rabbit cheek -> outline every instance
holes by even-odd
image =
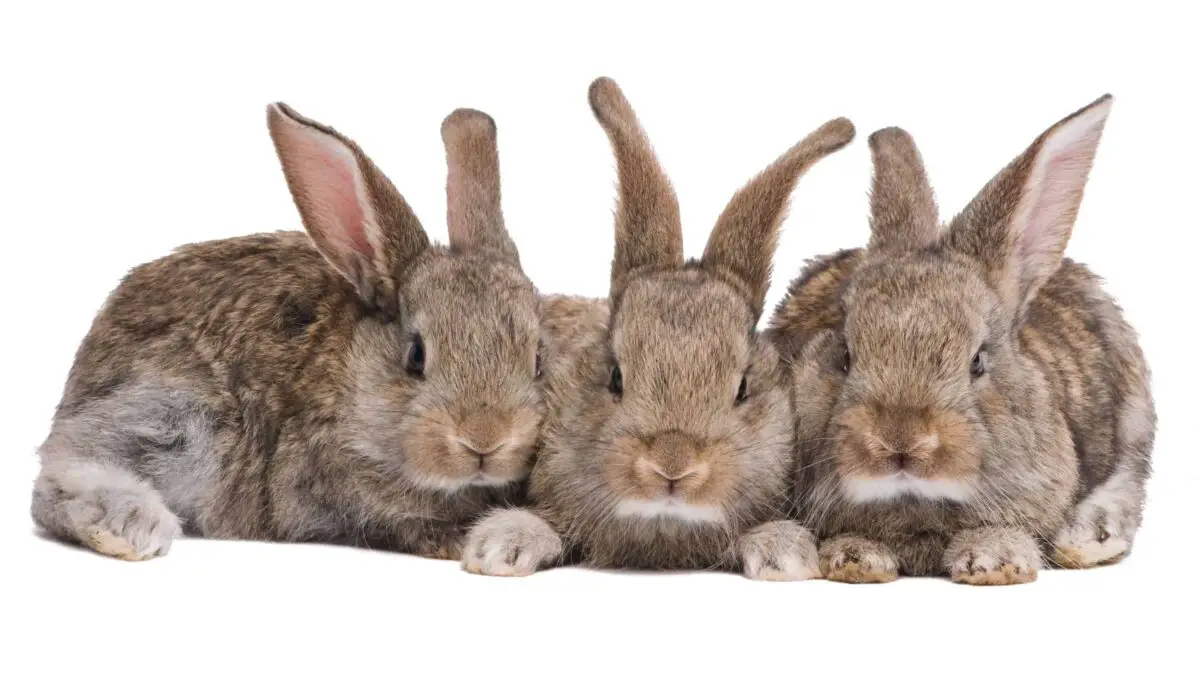
[[[966,416],[960,413],[947,411],[935,411],[932,416],[932,423],[937,432],[939,443],[930,454],[928,464],[928,477],[947,480],[968,481],[979,475],[981,467],[981,446],[976,433],[977,425]]]

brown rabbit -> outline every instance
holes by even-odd
[[[111,295],[78,352],[48,438],[40,450],[42,465],[33,493],[32,516],[50,534],[123,559],[140,560],[164,554],[181,531],[218,538],[368,543],[423,555],[458,558],[463,528],[487,507],[507,501],[528,473],[543,408],[537,383],[539,338],[538,299],[502,222],[494,122],[480,111],[456,110],[442,125],[448,164],[449,248],[433,245],[401,195],[355,143],[279,103],[268,108],[268,126],[307,233],[285,232],[195,244],[133,270]]]
[[[821,536],[821,566],[828,579],[853,582],[888,581],[900,574],[949,574],[953,580],[973,584],[1006,584],[1033,580],[1042,564],[1042,547],[1062,566],[1085,567],[1115,561],[1128,553],[1140,520],[1155,428],[1148,370],[1134,332],[1094,274],[1063,256],[1111,103],[1106,96],[1051,127],[983,189],[945,229],[939,229],[937,210],[913,139],[897,128],[877,132],[869,139],[875,165],[870,243],[865,250],[845,251],[813,261],[792,286],[773,317],[769,333],[794,367],[798,442],[797,501],[801,519]]]
[[[616,215],[616,240],[609,302],[561,298],[547,300],[547,313],[571,318],[554,331],[554,357],[548,361],[546,380],[547,414],[542,444],[531,480],[532,509],[495,510],[471,530],[463,559],[466,570],[493,575],[525,575],[568,558],[603,567],[740,569],[754,579],[805,579],[818,575],[815,538],[795,522],[784,520],[794,447],[786,372],[774,348],[755,331],[769,283],[771,262],[790,192],[800,175],[819,159],[849,143],[854,129],[846,119],[833,120],[798,144],[736,194],[714,228],[702,259],[684,262],[678,202],[628,102],[614,82],[603,77],[590,86],[590,105],[609,137],[616,157],[620,192]]]

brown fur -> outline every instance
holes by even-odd
[[[443,125],[450,175],[451,248],[432,246],[403,198],[353,141],[280,105],[269,108],[269,128],[308,234],[284,232],[195,244],[133,270],[108,299],[80,348],[43,455],[33,503],[33,517],[52,534],[137,559],[164,553],[180,526],[197,535],[228,538],[354,542],[441,557],[458,557],[464,529],[484,508],[513,500],[530,468],[543,406],[534,371],[540,333],[537,294],[522,272],[500,216],[494,122],[482,112],[459,110]],[[416,374],[407,368],[419,333],[424,349],[424,371]]]
[[[1061,255],[1076,214],[1093,147],[1071,156],[1073,179],[1041,239],[1022,243],[1021,212],[1032,191],[1026,186],[1044,143],[1071,121],[1108,102],[1104,99],[1052,127],[991,183],[943,232],[929,239],[930,196],[915,148],[896,148],[912,140],[892,129],[871,140],[876,162],[871,247],[843,252],[811,261],[777,309],[768,332],[793,367],[798,450],[797,503],[801,519],[830,541],[851,534],[886,547],[906,574],[951,574],[967,584],[1031,581],[1039,561],[1016,567],[1004,555],[1025,555],[1026,542],[1012,543],[998,557],[983,557],[994,565],[959,574],[954,567],[969,564],[975,547],[1006,540],[999,533],[1014,530],[1043,545],[1057,559],[1098,564],[1105,542],[1120,539],[1128,549],[1139,523],[1155,423],[1148,371],[1135,335],[1095,275]],[[912,475],[970,483],[976,490],[966,502],[906,495],[885,501],[853,502],[840,487],[851,476],[880,476],[894,470],[895,450],[929,437],[935,431],[938,441],[912,448],[904,460]],[[987,336],[987,374],[971,383],[965,373],[981,332]],[[842,372],[850,349],[849,376]],[[1077,544],[1093,552],[1081,558]],[[833,554],[822,547],[823,565]]]

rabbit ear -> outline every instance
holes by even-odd
[[[746,285],[756,317],[761,313],[770,282],[773,258],[791,192],[800,176],[817,161],[848,144],[854,138],[855,130],[850,120],[839,118],[825,124],[794,146],[736,193],[719,218],[708,240],[701,262],[706,266],[716,266],[730,271]]]
[[[1083,195],[1084,189],[1111,106],[1112,96],[1106,95],[1057,123],[1037,138],[1031,146],[997,175],[951,223],[946,236],[947,247],[975,258],[983,264],[993,285],[1001,291],[1020,315],[1029,301],[1060,265]]]
[[[408,261],[427,249],[429,241],[418,220],[397,190],[355,143],[332,129],[300,115],[282,102],[267,106],[268,126],[289,187],[305,227],[317,248],[334,268],[354,284],[365,301],[387,311],[395,311],[397,276]]]
[[[593,82],[589,90],[589,101],[594,114],[609,137],[617,162],[619,193],[615,222],[616,239],[612,272],[612,297],[618,296],[629,273],[639,268],[650,266],[681,266],[683,262],[682,231],[677,197],[658,162],[651,146],[629,103],[615,82],[603,77]]]
[[[442,125],[441,132],[447,155],[448,174],[447,181],[447,211],[450,245],[453,251],[481,250],[498,256],[520,266],[518,252],[504,225],[501,207],[500,177],[495,124],[492,118],[483,112],[469,109],[458,109],[447,116]]]
[[[870,197],[871,235],[868,250],[875,252],[892,252],[924,248],[935,242],[938,234],[938,214],[933,192],[929,184],[921,157],[911,136],[904,130],[894,127],[877,131],[871,135],[868,142],[871,151],[874,173]]]

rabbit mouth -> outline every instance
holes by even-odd
[[[719,506],[693,504],[674,496],[667,496],[654,499],[625,499],[616,507],[616,515],[620,517],[644,519],[648,520],[667,519],[690,523],[708,523],[721,524],[726,521],[724,510]]]
[[[510,477],[492,475],[483,471],[479,471],[469,477],[465,480],[465,484],[470,486],[485,487],[496,487],[506,485],[514,481]]]
[[[969,482],[943,478],[921,478],[903,470],[889,475],[868,478],[850,477],[843,478],[843,491],[852,502],[887,501],[907,496],[933,500],[943,500],[959,502],[969,501],[975,490]]]

